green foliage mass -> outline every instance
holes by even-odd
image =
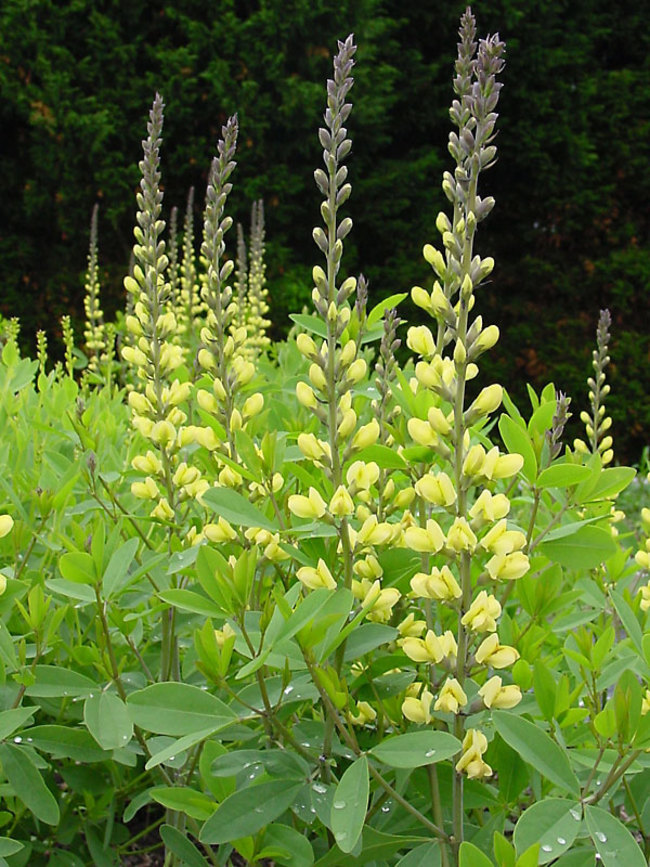
[[[443,200],[438,180],[446,155],[446,95],[460,4],[419,3],[406,14],[395,0],[221,2],[215,11],[198,2],[56,3],[51,0],[5,0],[0,11],[0,177],[0,313],[21,316],[25,341],[41,326],[53,333],[61,313],[70,313],[79,328],[89,215],[96,200],[100,202],[100,268],[108,315],[122,306],[122,278],[129,259],[134,190],[142,120],[155,90],[163,92],[170,110],[164,165],[167,207],[184,202],[188,187],[205,188],[212,145],[225,118],[237,110],[242,131],[239,179],[233,201],[234,217],[243,221],[252,200],[266,199],[269,278],[276,338],[285,332],[288,312],[299,309],[309,298],[312,243],[302,228],[316,221],[311,174],[320,152],[311,134],[320,117],[319,84],[327,73],[335,39],[353,31],[359,45],[352,172],[356,188],[350,207],[355,226],[348,267],[369,277],[371,298],[406,290],[424,278],[417,258]],[[513,378],[512,357],[517,365],[515,392],[521,394],[527,377],[539,385],[551,377],[576,400],[589,365],[589,350],[599,309],[607,305],[613,312],[612,410],[622,453],[635,460],[650,436],[650,408],[642,399],[650,312],[644,277],[648,273],[649,185],[647,172],[649,48],[642,8],[635,4],[534,2],[497,1],[482,12],[487,30],[499,30],[508,43],[508,80],[502,99],[501,158],[492,175],[497,208],[483,239],[499,263],[490,295],[490,314],[503,330],[502,351],[490,364],[492,376]],[[566,346],[580,347],[567,358]]]

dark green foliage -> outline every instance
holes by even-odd
[[[438,179],[446,163],[447,97],[460,4],[418,3],[406,13],[397,0],[221,2],[216,7],[188,0],[173,3],[5,0],[0,11],[0,286],[0,313],[21,316],[25,341],[41,326],[54,330],[62,312],[81,319],[88,215],[95,200],[101,200],[100,253],[103,305],[109,319],[122,304],[121,280],[128,263],[142,121],[156,89],[162,93],[168,110],[163,167],[166,209],[184,202],[189,186],[197,186],[197,219],[220,126],[237,110],[241,129],[238,177],[232,205],[235,219],[246,220],[251,201],[263,196],[267,207],[268,279],[275,337],[285,333],[287,314],[309,300],[314,252],[310,229],[318,221],[311,173],[320,156],[312,132],[320,120],[320,84],[329,69],[335,39],[353,31],[358,44],[354,140],[349,169],[355,190],[348,207],[356,226],[347,246],[349,268],[368,275],[372,300],[428,279],[419,255],[444,202]],[[502,341],[488,372],[523,394],[523,379],[553,380],[581,406],[599,308],[612,309],[612,409],[616,454],[634,460],[650,436],[650,408],[644,400],[650,309],[647,292],[650,180],[647,170],[650,111],[649,38],[641,6],[626,3],[498,0],[478,10],[484,30],[499,30],[508,43],[506,81],[500,107],[499,160],[488,181],[498,203],[480,243],[497,261],[493,282],[480,300],[487,319],[502,326]]]

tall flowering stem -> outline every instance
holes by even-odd
[[[89,370],[98,372],[100,358],[106,347],[105,342],[103,315],[100,303],[100,288],[98,272],[98,213],[99,207],[96,203],[92,210],[87,273],[86,271],[84,306],[86,318],[86,325],[84,333],[89,361]]]
[[[487,452],[480,443],[472,444],[472,427],[484,423],[502,402],[501,385],[488,386],[468,405],[466,384],[478,374],[476,359],[499,339],[496,326],[483,327],[482,318],[469,319],[479,285],[492,272],[493,260],[473,253],[477,225],[491,210],[495,200],[478,196],[478,175],[493,164],[497,152],[493,142],[500,85],[495,78],[503,68],[504,45],[496,35],[476,42],[475,20],[469,9],[462,16],[451,117],[457,129],[449,135],[449,150],[456,163],[455,172],[443,175],[443,190],[453,208],[451,219],[441,211],[436,222],[444,251],[425,245],[424,255],[436,274],[431,292],[416,286],[412,292],[413,301],[437,320],[436,335],[425,326],[408,329],[407,345],[422,357],[416,367],[417,386],[436,395],[426,421],[414,418],[407,425],[412,438],[451,463],[451,473],[427,473],[414,484],[422,507],[420,526],[405,530],[406,544],[426,556],[442,554],[445,565],[423,562],[426,571],[412,578],[413,592],[424,600],[427,613],[427,638],[407,637],[401,646],[412,660],[429,663],[429,685],[405,702],[402,710],[409,719],[426,723],[435,689],[439,691],[433,710],[453,714],[452,732],[464,743],[453,780],[453,825],[452,852],[455,863],[463,836],[463,777],[488,777],[492,771],[482,758],[488,743],[482,732],[466,728],[463,708],[468,704],[466,679],[474,674],[481,681],[486,667],[503,668],[517,659],[516,650],[500,645],[496,630],[501,608],[495,596],[483,590],[476,595],[472,577],[472,564],[489,554],[494,555],[485,565],[485,578],[493,581],[520,577],[528,568],[528,558],[520,551],[526,540],[522,532],[507,530],[505,518],[510,506],[504,494],[492,494],[492,482],[516,474],[523,464],[519,455],[500,455],[496,447]],[[479,708],[514,706],[521,697],[517,687],[502,685],[501,677],[491,677],[479,690]],[[437,636],[432,628],[431,600],[457,607],[457,633]],[[450,674],[438,690],[434,667],[443,662]],[[474,643],[487,632],[492,634],[472,653]],[[431,515],[440,511],[442,527]]]
[[[611,316],[609,309],[603,309],[600,313],[597,329],[597,347],[593,352],[592,365],[594,369],[594,377],[590,376],[587,380],[591,413],[584,411],[579,415],[584,424],[588,442],[578,439],[574,441],[574,446],[578,452],[600,454],[603,466],[609,464],[613,459],[613,439],[609,432],[612,422],[611,417],[606,416],[604,400],[610,391],[610,386],[606,382],[605,370],[610,361],[608,346],[610,338]]]

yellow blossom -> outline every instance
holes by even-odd
[[[333,515],[340,517],[348,516],[354,514],[354,504],[350,495],[345,487],[341,484],[337,489],[331,499],[328,508],[329,512]]]
[[[154,499],[159,496],[159,489],[155,479],[148,477],[143,481],[133,482],[131,486],[131,491],[133,495],[140,499]]]
[[[446,417],[440,408],[435,406],[428,409],[427,419],[432,429],[438,434],[442,436],[446,436],[451,432],[452,426],[450,419],[453,420],[453,413]]]
[[[397,588],[391,587],[381,590],[370,611],[367,615],[367,619],[372,622],[387,623],[390,619],[394,605],[399,601],[401,594]]]
[[[641,713],[643,715],[647,714],[650,710],[650,689],[646,689],[645,693],[642,700]]]
[[[507,531],[507,521],[503,518],[489,530],[482,539],[480,544],[485,550],[495,554],[508,554],[515,550],[519,550],[526,545],[526,537],[521,531],[511,530]]]
[[[174,517],[174,513],[166,497],[162,497],[155,508],[151,511],[150,516],[162,520],[171,521]]]
[[[487,740],[484,734],[476,729],[469,729],[467,732],[463,741],[463,751],[461,756],[455,767],[456,771],[459,773],[465,772],[469,779],[482,779],[492,775],[492,769],[483,760],[483,755],[487,749]]]
[[[473,551],[477,543],[477,538],[467,521],[464,517],[456,517],[447,534],[446,543],[446,547],[457,553],[465,551]]]
[[[496,554],[490,559],[486,565],[487,570],[493,580],[516,580],[522,577],[529,570],[530,566],[528,558],[523,552],[518,551],[508,554]]]
[[[0,515],[0,538],[2,538],[10,533],[14,525],[14,521],[12,517],[8,514]]]
[[[416,596],[423,598],[435,599],[441,601],[448,601],[460,598],[462,594],[462,590],[448,566],[444,564],[441,569],[434,567],[430,573],[418,573],[410,580],[411,587]]]
[[[415,490],[418,495],[422,497],[428,502],[436,505],[445,507],[449,506],[455,502],[457,498],[456,490],[449,476],[444,471],[437,474],[429,473],[417,481],[415,485]]]
[[[419,553],[436,553],[441,550],[445,543],[445,537],[440,527],[436,521],[432,519],[428,519],[425,528],[415,526],[407,527],[404,531],[404,541],[409,548]]]
[[[430,447],[435,447],[438,443],[438,435],[432,428],[428,421],[425,421],[418,418],[410,418],[407,423],[407,427],[410,437],[419,445]]]
[[[367,555],[364,559],[358,560],[353,564],[353,571],[361,578],[373,581],[382,576],[383,570],[377,559],[374,555]]]
[[[446,630],[439,638],[440,646],[443,652],[443,657],[448,660],[453,664],[455,664],[458,649],[455,637],[451,630]]]
[[[312,338],[308,334],[302,333],[297,336],[296,341],[297,346],[302,355],[308,359],[312,359],[317,356],[318,353],[316,345]]]
[[[242,415],[245,420],[253,417],[261,412],[264,406],[264,396],[259,392],[257,392],[247,398],[242,408]]]
[[[415,620],[415,615],[412,611],[397,627],[400,637],[398,641],[400,644],[402,639],[409,637],[418,637],[426,630],[426,621],[422,620]]]
[[[393,531],[392,526],[385,522],[378,522],[375,515],[372,515],[365,520],[356,537],[356,543],[360,546],[376,546],[385,544],[391,538]]]
[[[362,358],[357,358],[350,366],[347,371],[347,380],[353,384],[355,384],[361,381],[365,375],[367,370],[367,362]]]
[[[211,542],[215,544],[233,540],[238,537],[236,532],[227,520],[220,516],[216,523],[209,523],[204,526],[203,531],[204,536]]]
[[[647,612],[650,607],[650,581],[648,584],[641,587],[639,591],[641,595],[640,607],[642,611]]]
[[[225,622],[222,629],[215,629],[214,631],[216,642],[219,647],[223,647],[227,640],[236,636],[235,632],[228,622]]]
[[[366,725],[374,722],[377,716],[376,712],[368,702],[364,701],[361,701],[356,703],[356,714],[349,713],[348,716],[349,720],[355,725]]]
[[[337,588],[336,582],[323,559],[319,558],[317,567],[301,567],[297,572],[297,578],[308,588],[313,590],[323,588],[332,590]]]
[[[288,505],[291,512],[298,517],[303,518],[320,518],[325,514],[327,506],[325,502],[319,493],[315,488],[310,487],[308,496],[298,495],[291,495],[288,501]]]
[[[379,477],[379,466],[374,462],[355,461],[349,467],[346,474],[346,479],[349,486],[354,486],[359,490],[367,490],[376,483]]]
[[[483,590],[478,595],[472,603],[469,609],[462,618],[462,624],[477,633],[486,632],[492,632],[496,631],[496,619],[501,615],[501,606],[497,599],[493,596],[488,596],[487,592]]]
[[[505,645],[501,645],[497,634],[493,633],[484,639],[477,649],[475,657],[477,663],[489,665],[495,668],[499,669],[508,667],[514,664],[519,658],[519,653],[515,648]]]
[[[299,403],[309,409],[314,409],[319,405],[314,390],[306,383],[301,381],[296,384],[296,393]]]
[[[503,392],[502,386],[498,384],[494,384],[483,389],[482,390],[467,411],[468,415],[475,419],[488,415],[496,410],[501,404]]]
[[[347,439],[352,433],[356,427],[357,419],[356,413],[353,409],[349,409],[344,412],[340,423],[337,429],[338,436],[342,439]]]
[[[163,464],[153,451],[149,450],[145,455],[139,455],[133,458],[132,465],[135,469],[148,475],[156,475],[163,472]]]
[[[484,489],[472,506],[469,511],[469,516],[472,518],[475,525],[481,525],[485,523],[497,521],[507,515],[510,509],[510,503],[505,494],[499,494],[493,495],[489,490]]]
[[[444,650],[441,645],[439,637],[435,634],[433,630],[429,629],[424,639],[412,637],[405,638],[402,643],[402,649],[407,656],[412,660],[416,662],[420,662],[439,663],[445,656]]]
[[[435,354],[436,346],[433,336],[429,328],[425,326],[418,326],[414,327],[410,327],[407,332],[407,346],[413,351],[422,356],[429,357]]]
[[[218,476],[219,484],[224,487],[235,488],[240,486],[243,482],[242,476],[235,470],[229,466],[226,466],[221,469]]]
[[[359,428],[352,440],[351,446],[353,450],[360,450],[368,447],[374,444],[377,440],[380,434],[380,430],[379,425],[376,419],[372,419],[369,423]]]
[[[520,687],[517,685],[512,685],[502,686],[502,681],[501,677],[495,675],[486,682],[479,690],[479,694],[487,708],[502,709],[510,709],[516,706],[521,700],[522,696]]]
[[[650,569],[650,551],[639,550],[635,555],[635,560],[638,565],[643,569]]]
[[[456,678],[448,678],[443,686],[438,698],[434,705],[434,710],[449,713],[457,714],[459,709],[467,704],[467,696]]]
[[[404,700],[401,707],[402,713],[406,719],[412,722],[420,724],[429,724],[432,718],[430,711],[433,696],[429,690],[425,688],[419,697],[413,696],[407,696]]]

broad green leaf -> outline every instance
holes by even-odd
[[[462,747],[461,742],[452,735],[445,732],[430,730],[407,733],[386,739],[370,751],[373,756],[389,766],[396,768],[414,768],[434,763],[448,759],[460,751]]]
[[[339,849],[334,847],[316,863],[315,867],[344,867],[359,867],[370,862],[384,861],[402,850],[423,842],[423,836],[405,836],[383,833],[367,825],[363,830],[361,850],[358,855],[348,854],[343,863]],[[421,867],[439,867],[439,851],[437,857],[433,848],[432,860]],[[426,843],[435,847],[436,843],[431,844]]]
[[[534,804],[523,812],[515,827],[513,840],[520,855],[536,843],[540,843],[539,864],[545,864],[555,859],[570,849],[581,827],[582,812],[579,802],[555,798],[547,798]]]
[[[394,450],[386,446],[378,444],[368,447],[355,454],[353,459],[367,462],[374,462],[381,468],[402,469],[406,467],[406,463],[400,455]]]
[[[87,677],[73,670],[47,665],[38,665],[33,669],[36,679],[35,683],[27,687],[26,696],[47,698],[58,697],[84,697],[99,690],[97,685]]]
[[[623,626],[628,636],[641,657],[643,658],[643,630],[633,611],[629,605],[618,590],[610,590],[610,597]]]
[[[211,774],[217,777],[230,777],[255,766],[263,766],[268,775],[291,779],[295,782],[303,780],[309,773],[309,765],[296,754],[285,750],[272,749],[262,750],[247,750],[232,750],[216,758],[211,765]]]
[[[591,475],[593,469],[581,465],[565,463],[555,464],[542,471],[536,481],[536,487],[542,488],[563,487],[570,487],[583,481]]]
[[[0,760],[3,771],[16,795],[36,817],[47,824],[54,826],[58,824],[60,817],[59,807],[56,800],[44,781],[40,773],[32,763],[26,752],[19,747],[11,744],[1,744],[0,749]]]
[[[595,500],[614,498],[631,483],[636,474],[636,470],[630,467],[610,467],[602,470],[598,476],[594,486],[590,486],[586,491],[584,496],[579,502],[591,502]]]
[[[206,860],[195,845],[189,840],[187,836],[171,825],[165,824],[160,827],[160,834],[167,850],[178,856],[186,867],[206,867]]]
[[[260,854],[260,858],[264,856],[264,851],[269,848],[282,849],[286,854],[282,856],[276,855],[274,859],[277,864],[283,867],[310,867],[314,862],[314,855],[312,847],[308,839],[293,828],[289,826],[277,823],[273,823],[266,828],[262,842],[264,848]]]
[[[96,595],[92,587],[86,584],[80,584],[62,579],[50,579],[45,582],[45,586],[56,594],[87,603],[96,603]]]
[[[379,302],[369,313],[366,321],[367,327],[370,328],[381,320],[386,311],[396,307],[406,298],[408,293],[397,293],[386,298]]]
[[[575,849],[571,852],[563,856],[554,863],[553,867],[594,867],[594,854],[593,850],[590,846],[585,848]]]
[[[212,487],[202,496],[202,500],[208,507],[212,507],[217,515],[222,517],[235,526],[250,527],[260,527],[275,532],[279,529],[276,524],[269,519],[243,496],[236,491],[223,487],[216,488]]]
[[[547,667],[539,659],[534,662],[534,670],[533,679],[535,698],[544,718],[549,721],[553,718],[555,710],[555,706],[557,687],[555,680]]]
[[[524,460],[522,471],[529,482],[534,483],[537,473],[537,462],[533,446],[528,432],[507,415],[503,414],[499,420],[498,427],[508,452],[512,454],[520,454]]]
[[[348,638],[345,649],[345,660],[357,660],[374,649],[395,639],[399,635],[396,629],[385,624],[373,623],[366,623],[354,629]]]
[[[167,808],[177,812],[182,812],[193,818],[202,821],[206,820],[214,811],[216,805],[214,800],[202,793],[189,787],[179,786],[153,788],[150,792],[151,798]]]
[[[290,314],[289,318],[303,329],[312,333],[313,333],[322,338],[327,339],[327,325],[323,320],[316,316],[305,314]]]
[[[150,787],[138,793],[128,804],[125,809],[122,817],[124,822],[128,824],[131,820],[142,807],[150,803],[152,799],[150,793],[153,787]]]
[[[131,694],[128,698],[127,703],[129,714],[133,723],[150,732],[174,736],[182,736],[210,728],[214,731],[232,724],[237,718],[233,710],[216,697],[194,686],[172,682],[154,684]]]
[[[24,848],[24,844],[19,841],[11,839],[7,837],[0,837],[0,856],[3,857],[10,856],[20,851]]]
[[[202,827],[199,838],[203,843],[216,844],[226,843],[236,839],[254,834],[283,814],[289,807],[303,784],[290,779],[273,779],[264,781],[246,788],[237,790],[231,795],[227,797]]]
[[[369,790],[369,774],[367,757],[363,755],[347,768],[340,780],[334,794],[331,816],[331,827],[338,847],[346,854],[352,852],[361,836],[368,804]]]
[[[620,821],[607,811],[598,807],[587,805],[585,809],[585,817],[588,830],[592,840],[604,867],[647,867],[646,859],[631,833]]]
[[[610,532],[600,527],[587,525],[581,528],[575,534],[561,538],[542,542],[539,550],[551,560],[573,569],[585,571],[596,567],[606,560],[616,552],[617,548]]]
[[[159,598],[168,603],[181,610],[202,615],[206,617],[220,617],[224,610],[216,603],[204,596],[191,590],[181,589],[169,589],[158,594]]]
[[[37,709],[36,707],[21,707],[0,712],[0,740],[6,738],[23,725],[28,720],[33,716]]]
[[[45,725],[33,727],[29,730],[30,745],[46,753],[53,758],[68,758],[85,763],[89,763],[105,761],[108,757],[106,751],[99,747],[87,730],[80,728],[75,728],[70,725]]]
[[[59,561],[59,568],[64,579],[72,582],[84,584],[94,584],[98,583],[99,579],[93,557],[89,554],[81,551],[72,551],[62,555]]]
[[[539,727],[523,718],[505,711],[493,711],[493,719],[497,730],[503,739],[527,762],[553,783],[578,797],[580,796],[580,785],[570,766],[566,753]]]
[[[493,837],[493,850],[496,863],[501,867],[515,867],[516,852],[514,847],[499,831],[495,831]],[[534,866],[537,867],[537,862]]]
[[[459,852],[459,867],[494,867],[493,862],[472,843],[466,841],[461,844]]]
[[[413,849],[398,862],[396,867],[440,867],[441,863],[441,856],[439,844],[435,841],[418,846]]]
[[[212,727],[207,729],[198,731],[180,738],[152,755],[146,763],[145,769],[148,770],[166,762],[172,760],[186,750],[205,739],[215,732],[215,729]]]
[[[536,867],[539,863],[540,843],[534,843],[526,850],[525,850],[517,860],[515,867]]]
[[[130,720],[126,706],[120,697],[112,693],[102,692],[100,694],[87,698],[84,705],[84,721],[91,734],[97,742],[104,750],[119,749],[127,745],[133,736],[133,724]]]
[[[128,540],[113,553],[107,566],[102,579],[102,588],[104,597],[108,598],[112,595],[114,591],[119,589],[128,582],[128,571],[140,545],[138,538],[132,538]]]

